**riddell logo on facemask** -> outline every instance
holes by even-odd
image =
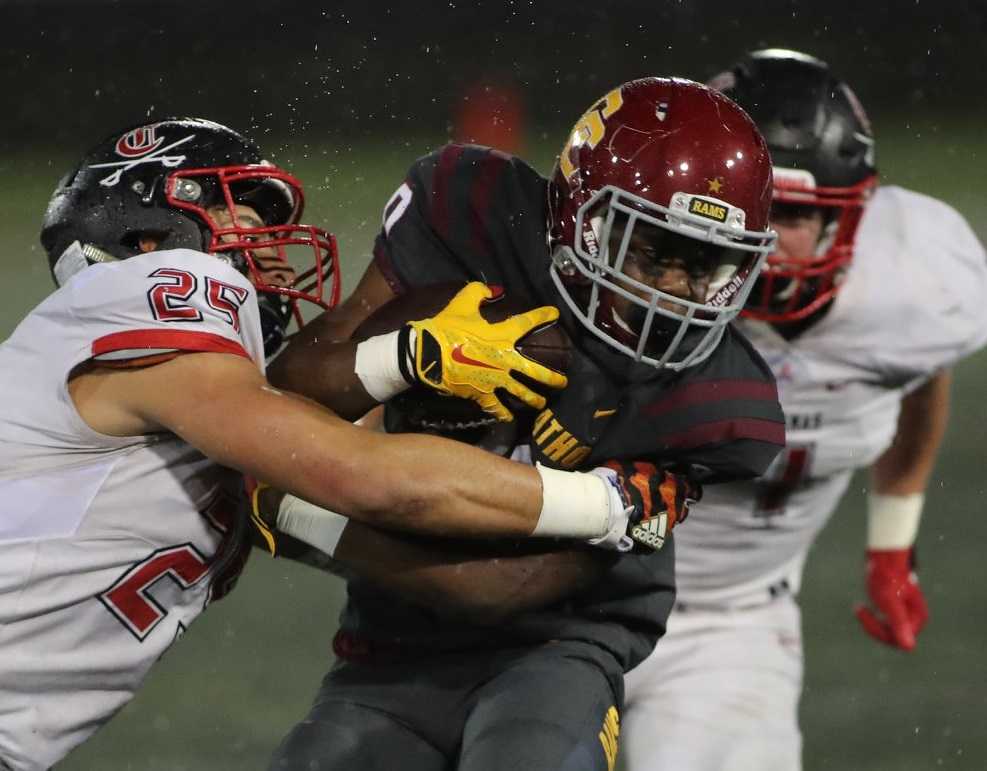
[[[745,271],[734,276],[724,285],[718,289],[707,301],[707,305],[717,308],[723,307],[729,304],[737,294],[745,282],[748,273]]]
[[[598,242],[595,233],[590,229],[584,229],[583,236],[585,244],[589,254],[594,258],[598,256],[599,252]]]

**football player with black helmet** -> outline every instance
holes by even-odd
[[[374,309],[417,288],[483,279],[528,305],[558,305],[560,322],[574,346],[567,386],[533,414],[512,416],[519,429],[513,458],[553,468],[581,468],[611,457],[634,468],[668,470],[670,497],[693,486],[761,475],[784,443],[783,421],[769,369],[732,325],[775,238],[766,225],[771,192],[770,161],[763,140],[745,113],[721,94],[691,81],[648,77],[618,86],[593,104],[572,129],[549,180],[519,159],[485,147],[451,144],[417,161],[386,206],[371,263],[351,298],[304,328],[272,365],[273,381],[329,404],[345,389],[354,417],[390,395],[378,373],[387,363],[356,362],[361,379],[377,385],[362,391],[333,373],[345,372],[340,345]],[[427,605],[404,602],[365,581],[353,578],[334,647],[340,661],[326,677],[309,716],[285,739],[271,768],[532,769],[614,769],[623,690],[622,673],[644,658],[661,635],[674,598],[673,545],[668,539],[657,553],[625,553],[604,566],[591,587],[574,586],[564,599],[492,624],[454,622]],[[312,378],[312,359],[321,361],[326,375]]]
[[[0,767],[21,771],[47,770],[128,702],[154,662],[211,601],[230,589],[245,555],[247,520],[225,492],[245,472],[284,491],[274,522],[347,565],[347,553],[369,562],[379,551],[364,522],[404,530],[465,536],[572,536],[619,548],[648,517],[648,507],[624,493],[621,473],[606,467],[591,473],[533,469],[448,440],[417,435],[387,436],[362,430],[312,402],[272,388],[264,377],[265,355],[280,339],[294,303],[305,299],[330,309],[338,296],[338,269],[334,239],[320,228],[301,224],[302,187],[292,175],[264,161],[253,143],[226,127],[202,119],[170,119],[127,129],[98,145],[59,183],[45,217],[41,238],[59,288],[28,315],[0,347],[0,759]],[[557,373],[546,379],[511,347],[483,338],[489,327],[520,336],[555,317],[552,309],[535,310],[500,326],[484,324],[475,300],[459,304],[471,350],[531,375],[528,383],[557,386],[565,382]],[[452,334],[456,321],[437,317],[420,321],[420,328]],[[309,254],[310,268],[293,267],[287,260],[297,248]],[[642,474],[645,490],[664,476]],[[385,548],[380,564],[397,558]],[[254,502],[267,487],[256,484]]]
[[[116,134],[94,148],[58,185],[45,215],[41,236],[57,284],[62,285],[81,268],[95,263],[121,260],[139,253],[152,239],[156,250],[184,248],[215,254],[249,277],[257,288],[266,353],[271,356],[279,347],[298,300],[306,300],[326,309],[337,303],[340,289],[336,241],[330,233],[299,222],[304,206],[304,193],[297,178],[263,160],[255,144],[225,126],[202,119],[174,119],[135,127]],[[300,254],[310,263],[299,275],[278,275],[278,271],[295,271],[288,259],[290,250]],[[238,206],[249,206],[256,216],[247,221]],[[263,240],[263,251],[250,247]]]
[[[874,136],[867,116],[850,87],[821,60],[795,51],[771,49],[750,53],[710,82],[747,110],[766,138],[774,166],[775,187],[770,222],[779,239],[749,299],[739,326],[773,368],[787,420],[787,446],[767,473],[755,481],[711,488],[677,540],[678,597],[665,638],[647,661],[627,675],[626,755],[628,771],[756,769],[786,771],[801,768],[801,738],[796,717],[802,679],[800,616],[796,601],[803,564],[813,540],[835,510],[856,469],[870,468],[865,582],[871,605],[856,609],[864,631],[886,645],[912,651],[929,614],[917,577],[913,550],[925,493],[948,417],[950,367],[987,341],[987,263],[983,248],[962,217],[945,203],[899,187],[877,185]],[[662,741],[654,741],[655,725],[662,726]]]

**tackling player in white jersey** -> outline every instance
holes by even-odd
[[[987,338],[987,257],[964,219],[945,203],[902,188],[877,186],[873,137],[867,117],[851,90],[817,59],[795,52],[774,49],[752,53],[711,83],[747,109],[768,141],[776,173],[772,224],[780,240],[748,302],[742,328],[773,369],[786,417],[787,446],[764,477],[754,482],[710,487],[685,528],[675,530],[678,604],[652,657],[627,676],[624,748],[628,771],[769,771],[801,768],[801,739],[796,716],[802,681],[800,619],[796,599],[807,550],[835,509],[856,469],[870,467],[866,577],[871,606],[856,610],[865,631],[881,642],[910,651],[929,614],[915,573],[914,549],[923,497],[947,420],[951,365],[981,347]]]
[[[324,231],[299,223],[304,198],[298,180],[262,160],[254,144],[227,128],[201,119],[174,119],[126,130],[97,146],[60,183],[46,213],[42,237],[59,289],[32,311],[0,347],[0,769],[47,770],[128,702],[151,666],[208,603],[230,589],[246,555],[247,518],[224,491],[238,488],[241,471],[289,492],[274,519],[287,531],[306,538],[347,565],[345,553],[360,555],[361,521],[401,529],[461,536],[567,535],[620,542],[636,513],[620,495],[615,471],[584,474],[536,470],[451,441],[418,435],[388,436],[363,430],[306,400],[271,388],[264,377],[265,349],[278,346],[296,300],[308,299],[330,308],[339,293],[334,239]],[[514,341],[558,312],[541,309],[489,326],[476,310],[487,288],[471,283],[455,300],[458,312],[419,322],[443,348],[444,333],[459,329],[475,358],[500,361],[501,387],[510,387],[510,371],[524,371],[545,385],[561,386],[565,380],[515,353]],[[473,387],[469,372],[459,372],[448,389],[461,396],[490,398]],[[297,276],[287,261],[288,248],[305,249],[313,266]],[[492,378],[488,367],[475,379],[482,385]],[[353,523],[313,504],[350,515]],[[386,556],[363,561],[388,565]]]

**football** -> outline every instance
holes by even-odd
[[[471,401],[442,395],[424,386],[416,386],[390,400],[385,409],[385,426],[389,432],[431,432],[486,446],[493,451],[501,451],[516,432],[518,420],[511,424],[500,424]],[[354,331],[353,339],[358,340],[393,331],[409,321],[427,318],[440,312],[461,288],[463,284],[443,283],[414,289],[379,308]],[[516,349],[524,355],[564,375],[568,370],[572,355],[571,341],[563,329],[556,323],[533,330],[517,342]],[[504,293],[498,298],[481,305],[481,314],[487,321],[497,322],[532,308]],[[520,419],[532,410],[508,393],[501,396],[506,406]]]

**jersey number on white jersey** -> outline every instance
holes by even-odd
[[[108,589],[99,595],[99,599],[116,618],[139,640],[143,640],[167,616],[167,609],[155,600],[151,592],[157,582],[167,577],[173,581],[183,590],[190,589],[209,575],[209,561],[190,542],[155,551],[146,559],[130,568]]]
[[[127,569],[112,585],[97,597],[103,604],[139,641],[143,641],[168,614],[168,609],[154,598],[152,591],[161,579],[170,578],[183,592],[197,585],[215,572],[215,579],[203,604],[221,598],[232,589],[249,555],[249,543],[238,544],[234,525],[237,514],[237,500],[220,487],[216,493],[200,513],[214,530],[223,536],[215,558],[208,558],[190,542],[156,550],[143,560]],[[185,630],[180,623],[178,633]]]
[[[147,294],[152,314],[156,320],[167,322],[179,322],[202,321],[202,314],[199,310],[187,302],[198,289],[198,277],[189,271],[172,268],[160,268],[151,273],[148,277],[165,279],[154,284]],[[246,289],[206,276],[205,298],[208,305],[222,315],[238,334],[240,328],[239,311],[250,295]]]
[[[759,491],[756,499],[754,517],[765,520],[765,526],[770,527],[772,518],[784,515],[790,496],[808,479],[815,448],[814,444],[798,445],[789,444],[773,465],[766,476],[759,481]]]

